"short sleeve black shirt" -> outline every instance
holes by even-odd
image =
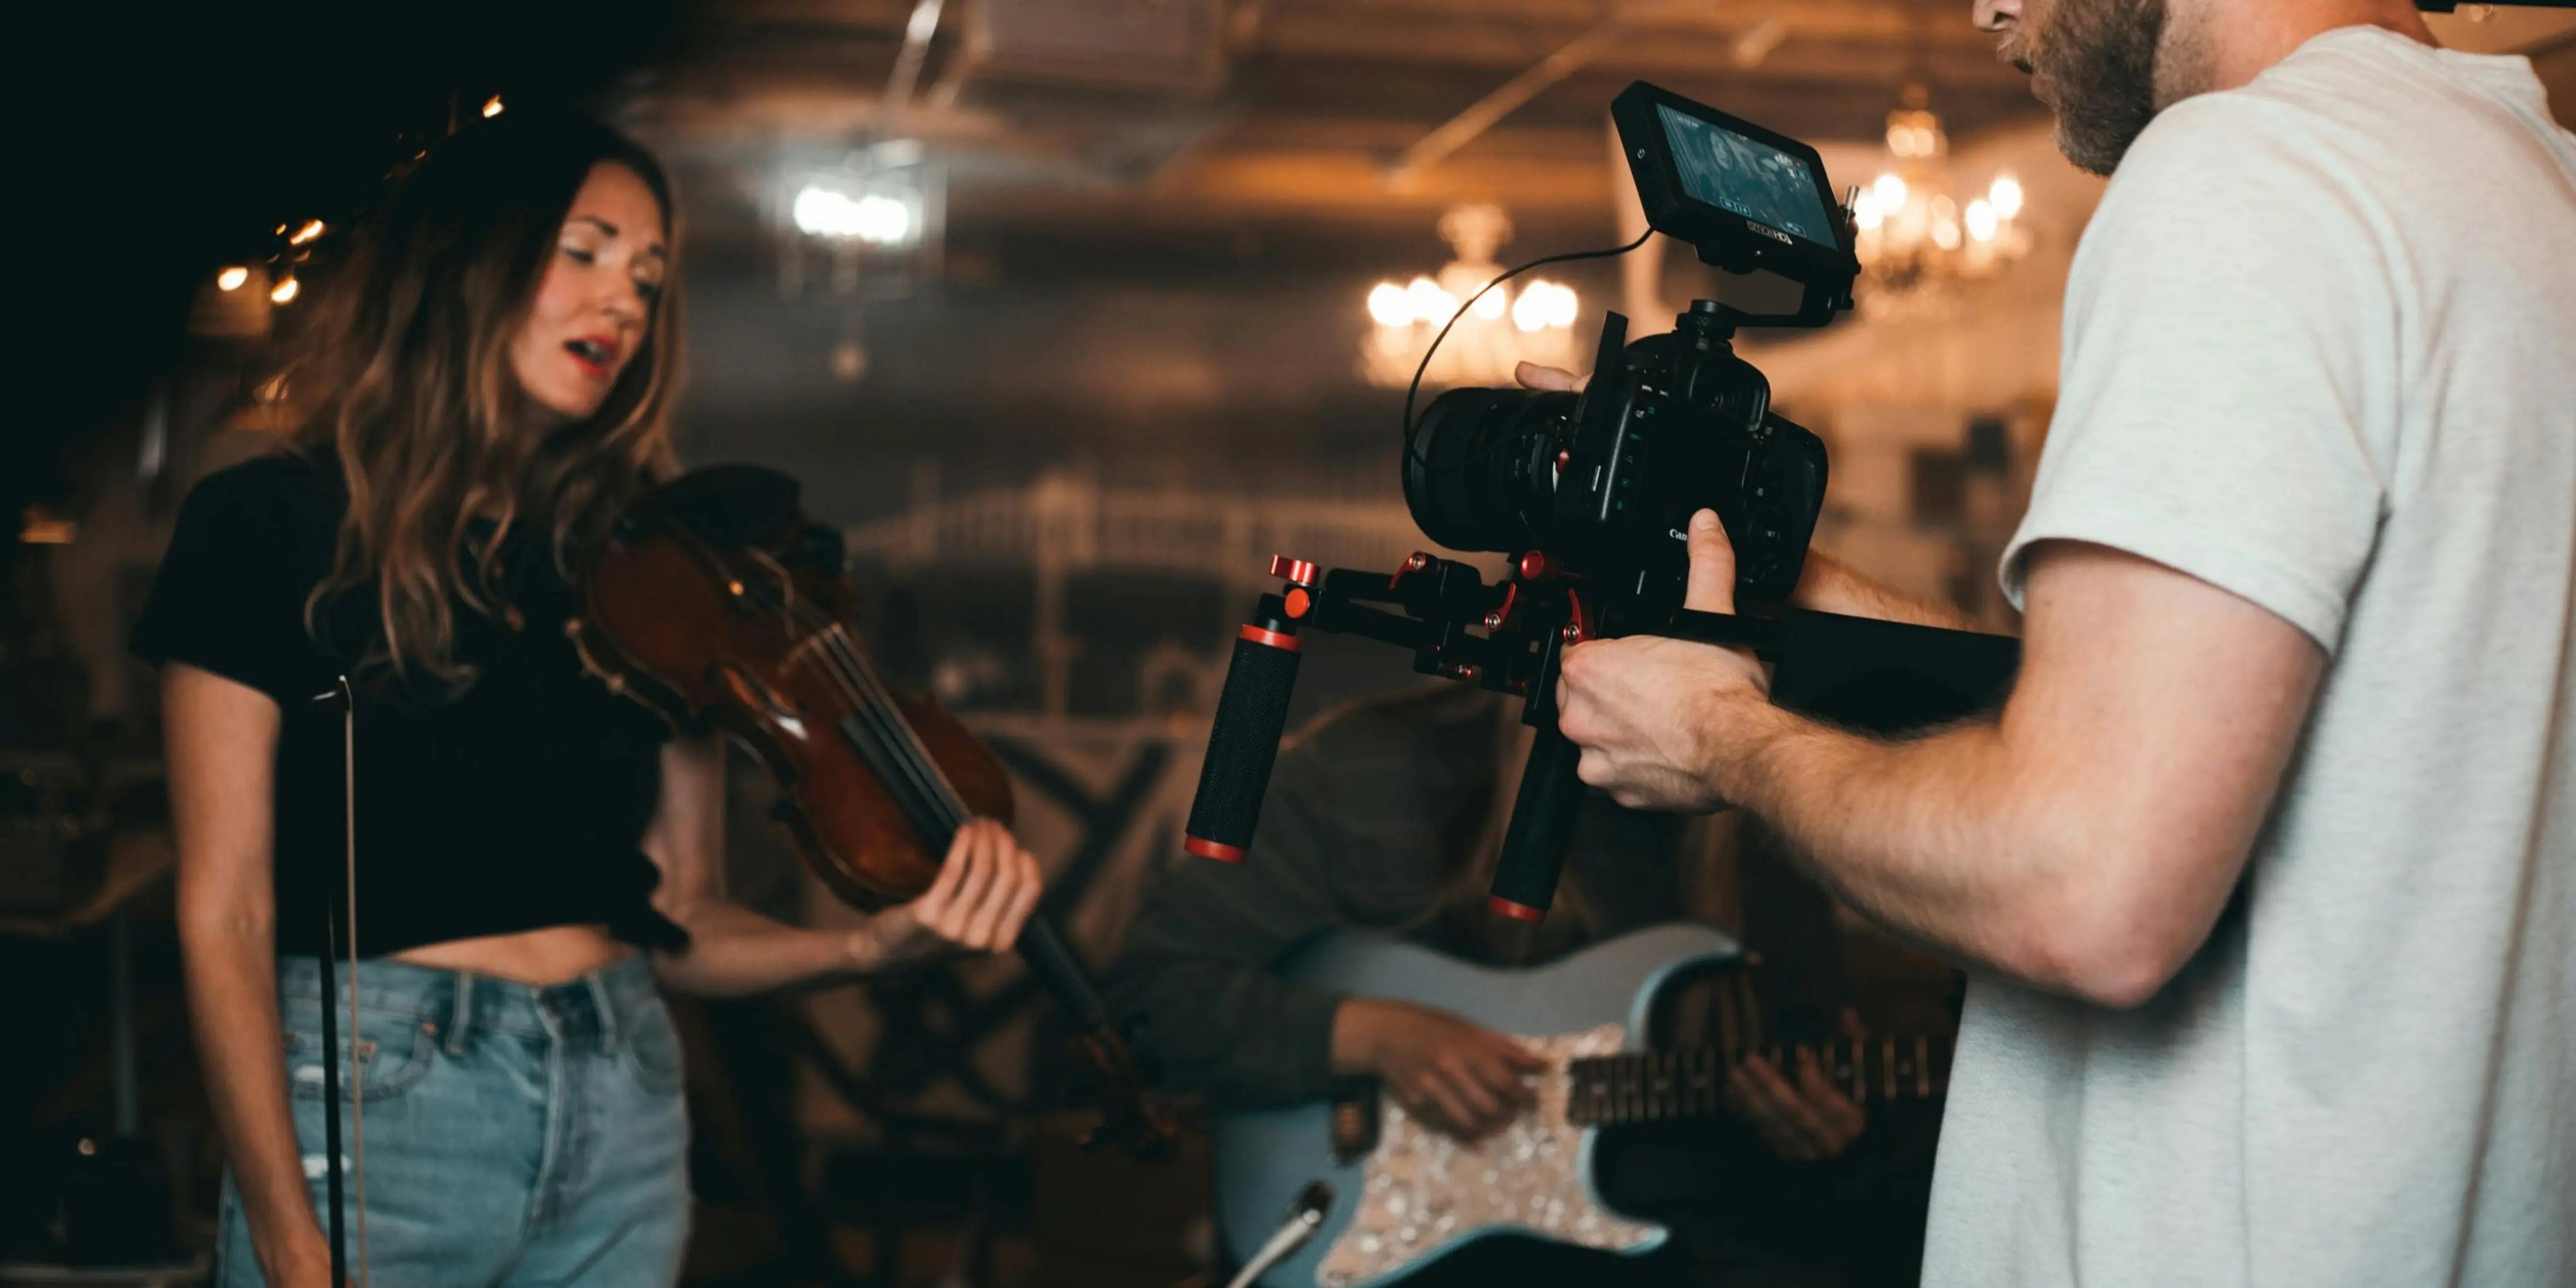
[[[579,602],[555,567],[546,533],[522,530],[503,547],[504,592],[519,621],[508,625],[461,603],[455,605],[455,658],[478,672],[462,696],[434,696],[361,677],[356,662],[381,641],[372,583],[325,601],[308,631],[305,603],[329,570],[346,497],[335,462],[276,454],[209,475],[189,493],[133,640],[135,652],[157,665],[179,661],[239,682],[274,698],[283,713],[276,765],[274,865],[279,952],[322,952],[328,893],[344,856],[343,718],[330,696],[343,673],[355,679],[356,940],[361,955],[379,956],[426,944],[561,925],[598,924],[629,943],[678,948],[686,938],[649,905],[659,873],[640,847],[658,798],[663,721],[585,674],[563,628]]]

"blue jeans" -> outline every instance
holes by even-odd
[[[348,1068],[347,967],[338,968],[345,1215],[352,1277],[359,1266],[357,1137],[346,1105],[355,1098],[363,1112],[365,1259],[375,1288],[668,1285],[676,1282],[690,1223],[686,1122],[679,1041],[645,960],[638,958],[546,988],[386,961],[361,961],[357,973],[357,1080]],[[289,958],[278,969],[290,1099],[316,1214],[327,1212],[319,968],[311,958]],[[216,1288],[263,1285],[239,1199],[228,1173],[222,1203]]]

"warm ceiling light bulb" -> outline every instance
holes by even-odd
[[[801,188],[792,202],[791,217],[798,228],[809,235],[831,237],[851,237],[857,233],[856,203],[844,192],[817,184],[809,184]]]
[[[1445,322],[1457,311],[1458,303],[1457,299],[1427,276],[1417,276],[1408,284],[1407,291],[1415,319],[1426,322]]]
[[[296,278],[288,276],[277,283],[270,291],[270,297],[273,303],[283,305],[291,302],[299,295],[300,287]]]
[[[1400,327],[1410,325],[1414,319],[1411,300],[1404,288],[1390,281],[1381,281],[1369,293],[1367,304],[1372,319],[1381,326]]]
[[[1522,332],[1535,332],[1546,327],[1549,308],[1548,292],[1544,282],[1534,282],[1521,293],[1510,311],[1515,327]]]
[[[1998,231],[1999,219],[1997,209],[1986,198],[1972,201],[1965,209],[1963,217],[1968,236],[1975,242],[1982,243],[1992,240]]]
[[[221,269],[216,280],[220,290],[227,292],[234,291],[245,284],[249,275],[246,267],[232,266]]]
[[[2003,219],[2011,219],[2017,216],[2024,204],[2024,192],[2020,184],[2010,174],[1997,177],[1991,186],[1988,198],[1998,216]]]
[[[1572,288],[1542,279],[1531,283],[1514,303],[1511,313],[1515,327],[1525,333],[1546,329],[1562,329],[1571,326],[1579,309],[1579,300]]]
[[[872,193],[861,197],[850,207],[850,228],[859,239],[873,244],[891,246],[899,245],[909,240],[913,230],[911,210],[908,205],[894,197]]]
[[[288,238],[290,245],[304,245],[320,237],[327,228],[320,219],[309,219]]]
[[[481,115],[486,118],[496,117],[504,111],[503,99],[498,95],[494,95],[482,106]]]
[[[1900,177],[1891,171],[1880,175],[1873,183],[1871,191],[1882,214],[1893,213],[1904,206],[1908,195],[1908,184]]]

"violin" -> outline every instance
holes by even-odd
[[[637,500],[594,547],[579,576],[585,606],[566,628],[585,664],[611,688],[660,712],[680,729],[717,729],[748,748],[782,788],[774,814],[787,826],[804,861],[841,900],[867,912],[912,900],[932,885],[956,832],[973,818],[1012,819],[1009,778],[990,750],[934,702],[898,692],[886,683],[852,628],[857,595],[843,573],[840,535],[801,513],[796,480],[775,471],[740,465],[703,468],[674,479]],[[1171,1124],[1145,1104],[1136,1063],[1101,998],[1057,927],[1040,910],[1025,922],[1015,950],[1078,1026],[1072,1052],[1097,1080],[1105,1118],[1084,1144],[1115,1144],[1144,1159],[1169,1155],[1174,1139]]]

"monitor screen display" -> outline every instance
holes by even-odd
[[[1821,197],[1817,177],[1804,159],[1659,103],[1658,110],[1686,195],[1819,246],[1837,247],[1837,238]]]

